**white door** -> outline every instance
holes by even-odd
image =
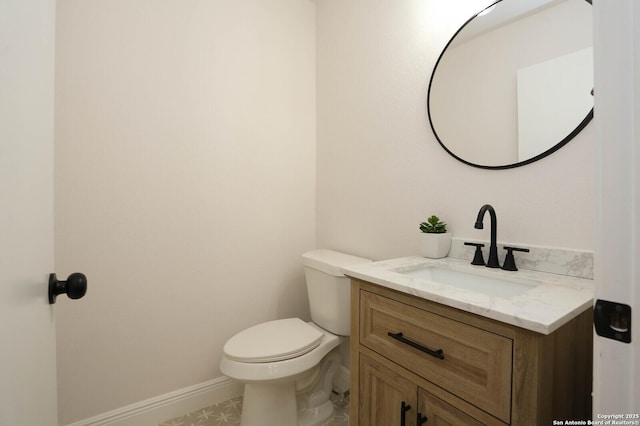
[[[0,426],[42,426],[57,425],[56,371],[53,306],[48,303],[48,274],[53,272],[53,142],[54,33],[55,0],[0,0]]]
[[[640,414],[640,34],[640,3],[636,0],[594,0],[595,123],[597,131],[598,170],[599,174],[596,255],[596,299],[616,302],[631,306],[630,344],[594,335],[594,420],[607,420],[606,416],[619,416],[618,420],[638,423]],[[626,323],[616,325],[616,329],[628,328]]]

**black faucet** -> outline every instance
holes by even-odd
[[[486,212],[488,211],[490,215],[491,223],[491,228],[490,232],[491,236],[491,240],[489,252],[489,257],[486,266],[492,268],[501,268],[498,260],[496,239],[497,241],[497,221],[496,214],[494,209],[491,205],[487,204],[482,206],[478,214],[474,227],[477,229],[483,229],[483,219]]]

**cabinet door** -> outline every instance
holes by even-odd
[[[451,405],[443,401],[422,389],[418,389],[419,410],[423,417],[426,417],[425,425],[449,426],[482,426],[484,424],[468,415]]]
[[[375,361],[363,354],[360,354],[360,389],[359,426],[414,426],[417,411],[417,386],[406,378],[395,373],[387,368],[381,363]]]

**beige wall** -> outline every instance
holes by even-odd
[[[448,223],[453,235],[459,237],[489,239],[489,228],[481,231],[472,228],[479,208],[488,202],[498,211],[498,240],[517,243],[593,250],[594,246],[595,186],[594,128],[592,124],[565,147],[550,157],[522,168],[498,171],[487,171],[466,166],[447,154],[438,144],[429,127],[426,112],[426,97],[429,76],[442,48],[467,18],[491,2],[424,0],[322,0],[317,3],[317,123],[318,245],[376,259],[413,255],[418,252],[418,223],[431,214],[437,214]]]
[[[279,317],[309,317],[300,254],[315,246],[315,5],[309,1],[289,0],[59,0],[57,5],[56,158],[56,272],[63,277],[76,270],[88,274],[88,296],[76,303],[61,297],[56,307],[60,421],[61,425],[221,376],[217,366],[227,337],[252,324]]]

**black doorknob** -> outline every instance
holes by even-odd
[[[66,281],[59,281],[57,278],[55,273],[51,273],[49,277],[49,303],[53,305],[56,301],[56,296],[65,293],[71,299],[77,299],[81,298],[86,294],[87,286],[87,279],[85,275],[81,273],[73,273],[68,277]]]

